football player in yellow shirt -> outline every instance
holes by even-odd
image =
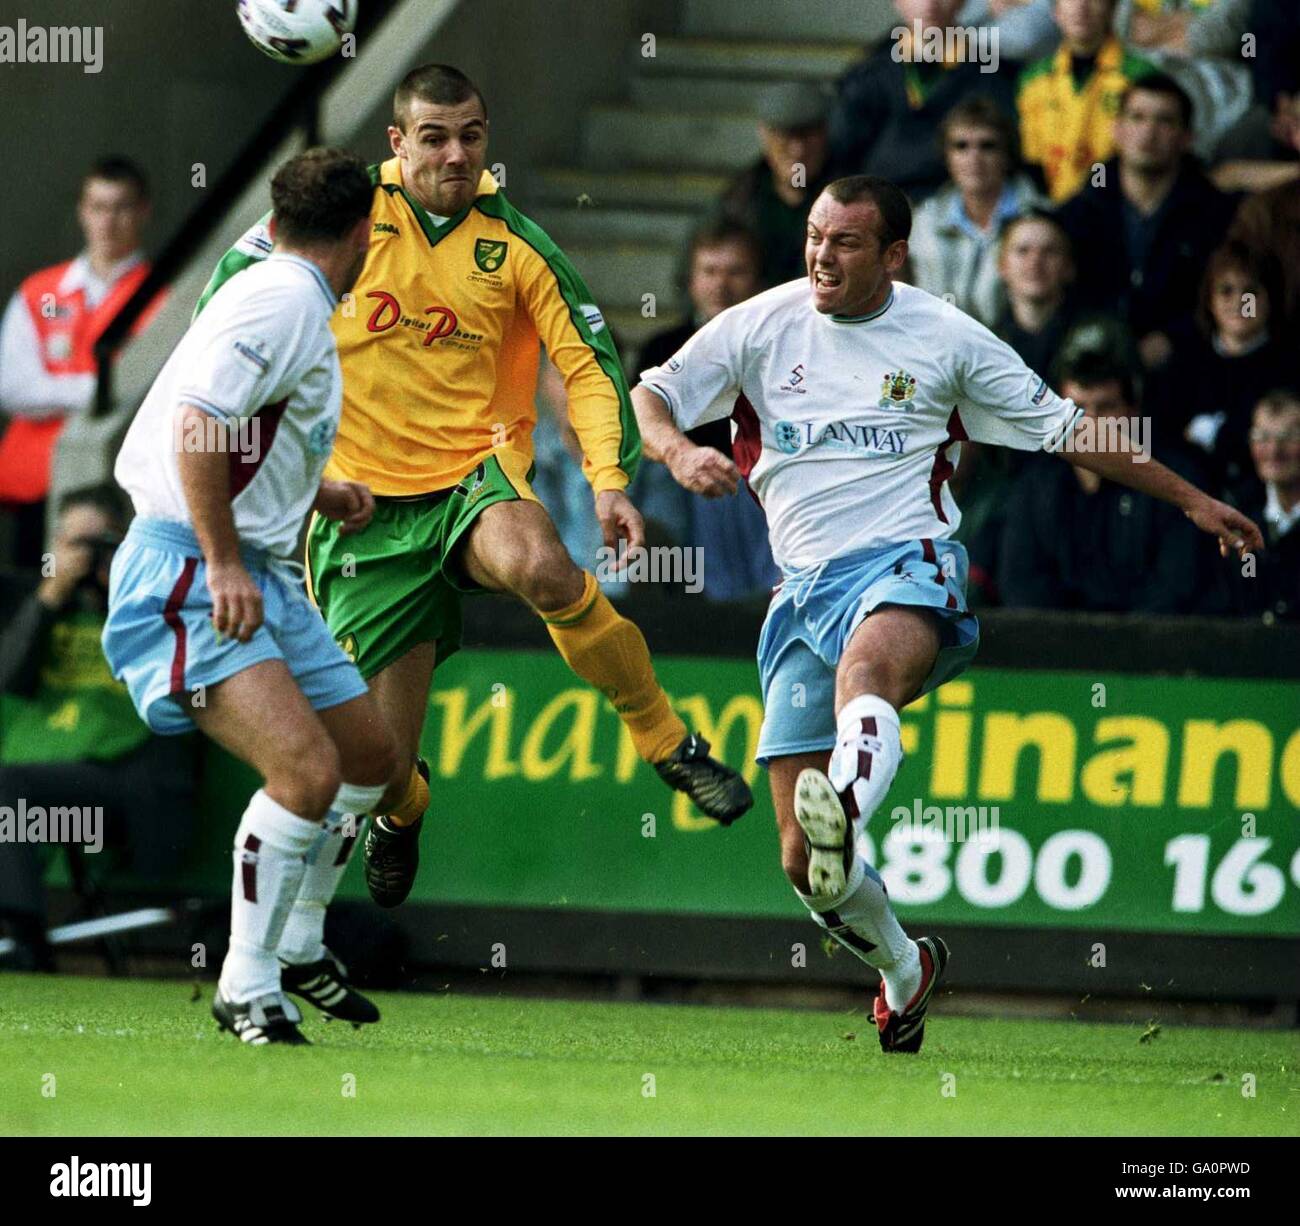
[[[624,492],[640,456],[640,438],[622,368],[604,321],[577,272],[545,233],[510,204],[485,166],[489,122],[481,93],[461,72],[446,65],[427,65],[410,72],[395,92],[390,159],[375,168],[371,247],[352,299],[332,319],[344,376],[343,414],[326,476],[368,484],[378,507],[368,529],[343,539],[332,522],[316,517],[307,544],[308,584],[334,635],[359,667],[403,751],[415,765],[407,782],[382,798],[364,844],[367,887],[380,906],[397,906],[410,892],[418,862],[418,835],[429,794],[418,746],[434,668],[460,647],[462,594],[480,591],[513,593],[537,611],[568,666],[610,698],[641,757],[708,815],[728,825],[752,805],[750,790],[738,773],[710,756],[708,742],[688,731],[657,682],[643,635],[603,595],[593,576],[575,566],[529,483],[533,462],[534,398],[541,344],[565,381],[570,420],[580,441],[606,546],[644,544],[643,520]],[[229,277],[270,251],[275,219],[267,217],[224,256],[198,307]]]

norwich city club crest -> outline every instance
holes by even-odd
[[[885,375],[882,384],[882,394],[878,405],[885,408],[892,407],[910,408],[916,392],[917,383],[915,377],[901,369],[896,372],[890,372]]]
[[[475,261],[479,269],[485,272],[492,273],[498,271],[505,259],[508,246],[507,240],[496,240],[478,239],[475,244],[474,253]]]

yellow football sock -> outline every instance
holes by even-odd
[[[427,784],[413,765],[406,791],[401,801],[388,813],[384,815],[388,823],[394,827],[402,827],[410,825],[420,818],[429,805],[430,793]]]
[[[657,762],[669,756],[688,733],[684,723],[673,711],[655,677],[646,641],[636,624],[622,617],[600,590],[594,576],[586,572],[583,595],[569,607],[541,615],[562,658],[574,672],[606,695],[627,727],[638,754],[648,762]]]

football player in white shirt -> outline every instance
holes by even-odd
[[[235,834],[230,943],[212,1008],[219,1025],[248,1043],[303,1043],[299,1011],[284,993],[296,992],[328,1014],[357,1024],[379,1020],[375,1005],[347,986],[345,971],[323,944],[324,916],[355,843],[357,819],[372,809],[396,773],[395,747],[366,685],[304,593],[301,568],[291,561],[304,517],[312,508],[355,532],[369,521],[375,505],[365,485],[321,480],[341,410],[341,373],[329,321],[340,298],[356,282],[369,244],[372,186],[363,161],[337,150],[314,149],[288,161],[270,185],[278,222],[276,250],[263,264],[223,286],[179,342],[132,422],[114,471],[138,513],[113,563],[103,646],[114,674],[126,683],[141,717],[160,735],[199,729],[262,775]]]
[[[978,625],[965,603],[966,550],[950,538],[961,518],[947,485],[963,440],[1070,453],[1069,462],[1176,504],[1227,553],[1261,548],[1257,525],[1128,445],[1097,451],[1093,421],[1053,391],[992,333],[952,305],[893,278],[906,259],[912,212],[902,191],[884,179],[858,176],[830,183],[811,209],[805,250],[808,275],[720,313],[664,365],[644,372],[632,395],[648,457],[665,463],[683,486],[706,497],[728,494],[743,474],[766,510],[774,556],[784,572],[761,632],[758,653],[765,712],[757,759],[769,769],[785,872],[815,921],[883,977],[874,1010],[882,1050],[916,1052],[922,1044],[927,1007],[949,957],[939,937],[907,938],[894,915],[881,879],[856,850],[854,832],[880,806],[901,761],[898,709],[965,669],[978,647]],[[727,416],[733,418],[735,464],[714,449],[693,445],[683,431]]]

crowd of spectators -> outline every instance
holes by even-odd
[[[902,186],[914,204],[906,280],[970,313],[1093,418],[1135,421],[1156,458],[1253,517],[1268,546],[1258,557],[1226,559],[1174,508],[1055,458],[965,443],[951,485],[964,516],[957,535],[969,551],[973,606],[1300,619],[1300,3],[1259,0],[895,0],[900,27],[828,90],[806,82],[780,82],[760,94],[754,116],[762,155],[733,178],[682,253],[685,318],[626,353],[629,376],[668,360],[701,325],[765,288],[806,275],[803,246],[808,210],[826,184],[845,174],[878,174]],[[141,245],[150,214],[149,182],[134,162],[110,156],[85,173],[76,207],[85,247],[72,259],[31,273],[10,297],[0,329],[0,805],[102,806],[114,866],[165,877],[184,853],[195,815],[193,746],[162,745],[137,718],[99,650],[111,554],[126,527],[127,507],[113,487],[90,487],[65,496],[46,552],[51,459],[63,427],[93,400],[96,338],[149,272]],[[699,550],[705,601],[762,601],[779,578],[761,509],[744,483],[732,497],[708,500],[684,492],[660,465],[645,461],[630,493],[646,517],[649,543]],[[539,390],[536,487],[576,559],[591,567],[601,543],[558,375],[544,364]],[[12,939],[11,966],[50,969],[42,859],[31,846],[0,844],[0,935]],[[928,57],[926,33],[961,27],[995,31],[997,60]],[[696,430],[695,441],[730,452],[730,422]],[[597,571],[610,595],[626,596],[625,585]]]
[[[1300,7],[1252,0],[896,0],[898,30],[825,93],[809,83],[779,84],[760,95],[755,115],[763,156],[731,181],[687,251],[689,318],[645,344],[629,374],[663,361],[718,310],[763,288],[806,275],[802,242],[807,213],[822,185],[843,174],[877,173],[901,185],[914,203],[905,279],[950,301],[986,325],[1092,416],[1134,419],[1156,458],[1259,519],[1270,548],[1246,563],[1224,560],[1175,509],[1058,460],[966,444],[952,481],[965,518],[958,534],[971,554],[971,598],[976,604],[1095,611],[1300,618],[1300,29]],[[706,595],[762,598],[774,569],[753,501],[743,496],[717,514],[706,500],[681,494],[657,465],[647,465],[633,491],[654,523],[654,540],[706,547],[705,573],[728,571]],[[935,62],[913,46],[917,34],[975,24],[998,30],[997,70],[959,53]],[[728,450],[729,425],[696,440]],[[738,556],[743,548],[758,562],[747,570]]]
[[[761,155],[731,179],[681,255],[685,319],[625,353],[629,376],[666,359],[716,313],[770,286],[805,275],[803,240],[808,209],[826,183],[845,174],[879,173],[910,193],[914,215],[904,279],[951,301],[993,330],[1035,370],[1100,416],[1117,413],[1144,421],[1155,456],[1262,518],[1271,554],[1244,576],[1166,511],[1068,466],[967,444],[954,477],[976,601],[1011,606],[1298,617],[1300,576],[1294,563],[1300,498],[1294,418],[1300,363],[1300,4],[1231,0],[895,0],[899,26],[833,86],[781,81],[760,93],[753,113]],[[85,176],[78,212],[87,245],[80,257],[28,277],[8,305],[0,338],[0,510],[0,557],[31,565],[42,550],[50,451],[65,419],[89,404],[96,328],[147,270],[138,248],[149,205],[145,176],[123,159],[107,159]],[[660,466],[646,462],[631,492],[648,520],[651,542],[704,550],[704,595],[711,600],[762,599],[780,575],[767,548],[761,511],[747,489],[716,503],[684,493]],[[575,558],[591,567],[601,544],[558,379],[544,367],[539,393],[537,488]],[[709,426],[698,440],[728,451],[730,425]],[[1047,523],[1062,529],[1053,549],[1031,534]],[[976,26],[997,40],[947,37]],[[934,33],[948,58],[932,56]],[[612,596],[625,587],[601,576]]]

